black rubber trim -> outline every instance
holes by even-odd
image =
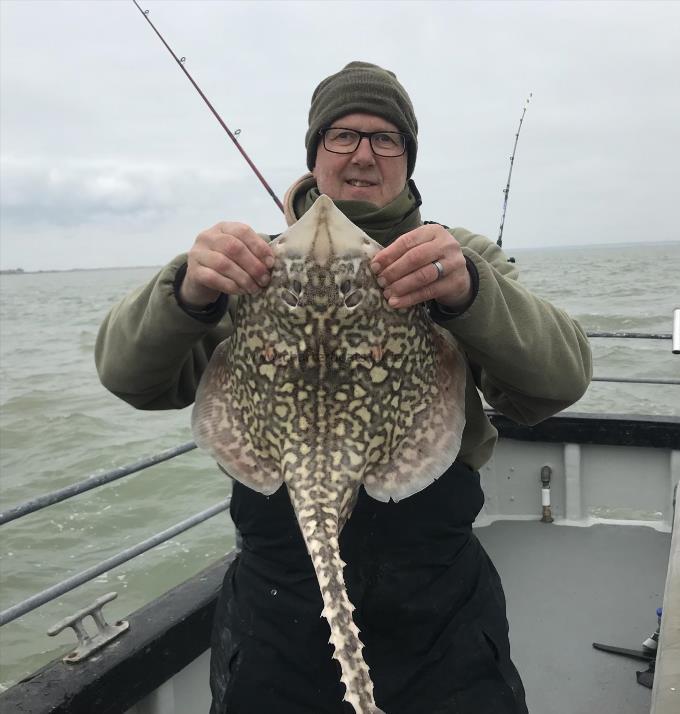
[[[492,422],[503,438],[525,441],[539,441],[553,443],[564,443],[618,445],[674,449],[680,449],[680,418],[671,416],[621,415],[610,415],[579,413],[563,413],[531,427],[518,424],[497,412],[488,412]]]

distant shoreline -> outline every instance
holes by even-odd
[[[668,240],[664,241],[640,242],[603,243],[572,245],[540,246],[529,246],[515,247],[510,243],[506,243],[503,247],[504,251],[509,255],[515,252],[520,253],[531,251],[556,251],[567,250],[571,251],[609,248],[613,249],[632,248],[671,246],[680,246],[680,240]],[[0,270],[0,275],[21,275],[103,271],[110,270],[160,269],[163,265],[138,265],[136,266],[114,266],[79,268],[59,269],[25,270],[21,268]]]
[[[548,251],[571,250],[575,251],[579,250],[588,249],[617,248],[633,248],[671,246],[680,246],[680,240],[671,240],[631,242],[580,244],[572,244],[549,246],[528,246],[514,247],[504,242],[503,249],[506,253],[510,251],[522,252],[527,251]]]
[[[82,268],[59,269],[25,270],[21,268],[13,269],[6,269],[0,270],[0,275],[25,275],[40,274],[61,273],[84,272],[89,272],[115,270],[153,269],[159,269],[163,266],[157,265],[141,265],[137,266],[114,266],[104,267]]]

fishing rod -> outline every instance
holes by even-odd
[[[231,131],[185,67],[185,57],[178,58],[174,52],[150,19],[149,18],[149,10],[143,10],[136,0],[132,0],[141,13],[170,53],[180,68],[187,77],[234,144],[249,165],[281,211],[284,212],[283,205],[273,190],[252,161],[239,142],[236,136],[241,132],[237,129],[235,133]]]
[[[529,92],[529,95],[525,102],[519,123],[515,138],[512,154],[510,158],[510,167],[506,186],[503,191],[504,195],[504,199],[502,215],[499,234],[497,241],[497,246],[502,247],[502,237],[508,201],[510,189],[510,185],[515,156],[519,137],[525,114],[533,94]]]

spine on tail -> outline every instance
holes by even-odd
[[[385,714],[374,704],[373,685],[362,652],[363,645],[359,637],[359,632],[352,615],[354,608],[348,597],[343,576],[344,563],[340,557],[339,548],[337,519],[330,515],[322,512],[317,512],[314,516],[300,519],[301,528],[318,580],[324,604],[322,615],[328,622],[331,634],[330,642],[334,647],[334,658],[339,662],[341,669],[341,680],[346,688],[344,699],[350,703],[357,714]]]

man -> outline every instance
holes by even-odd
[[[519,714],[526,711],[522,683],[511,661],[503,591],[496,571],[470,528],[483,503],[477,469],[490,458],[497,435],[483,411],[479,390],[493,407],[522,423],[536,423],[576,401],[587,388],[591,372],[590,350],[582,330],[566,314],[525,290],[517,281],[517,271],[493,242],[467,231],[421,222],[419,193],[410,178],[416,162],[418,126],[411,101],[394,74],[369,63],[354,62],[322,81],[313,94],[306,139],[308,174],[290,188],[284,201],[287,223],[292,224],[325,192],[352,221],[384,246],[371,265],[387,300],[395,309],[426,301],[434,319],[455,336],[467,356],[466,425],[458,459],[437,481],[423,491],[398,503],[378,503],[361,491],[353,513],[340,536],[345,576],[375,687],[376,703],[389,714]],[[212,714],[340,714],[352,709],[342,702],[343,689],[331,653],[318,585],[285,488],[268,498],[233,483],[231,512],[243,549],[227,573],[215,619],[211,664]],[[199,234],[189,252],[171,262],[151,282],[114,307],[101,328],[95,353],[103,385],[139,409],[182,408],[193,401],[198,381],[216,344],[229,336],[239,296],[266,288],[274,258],[265,238],[245,224],[223,222]]]

